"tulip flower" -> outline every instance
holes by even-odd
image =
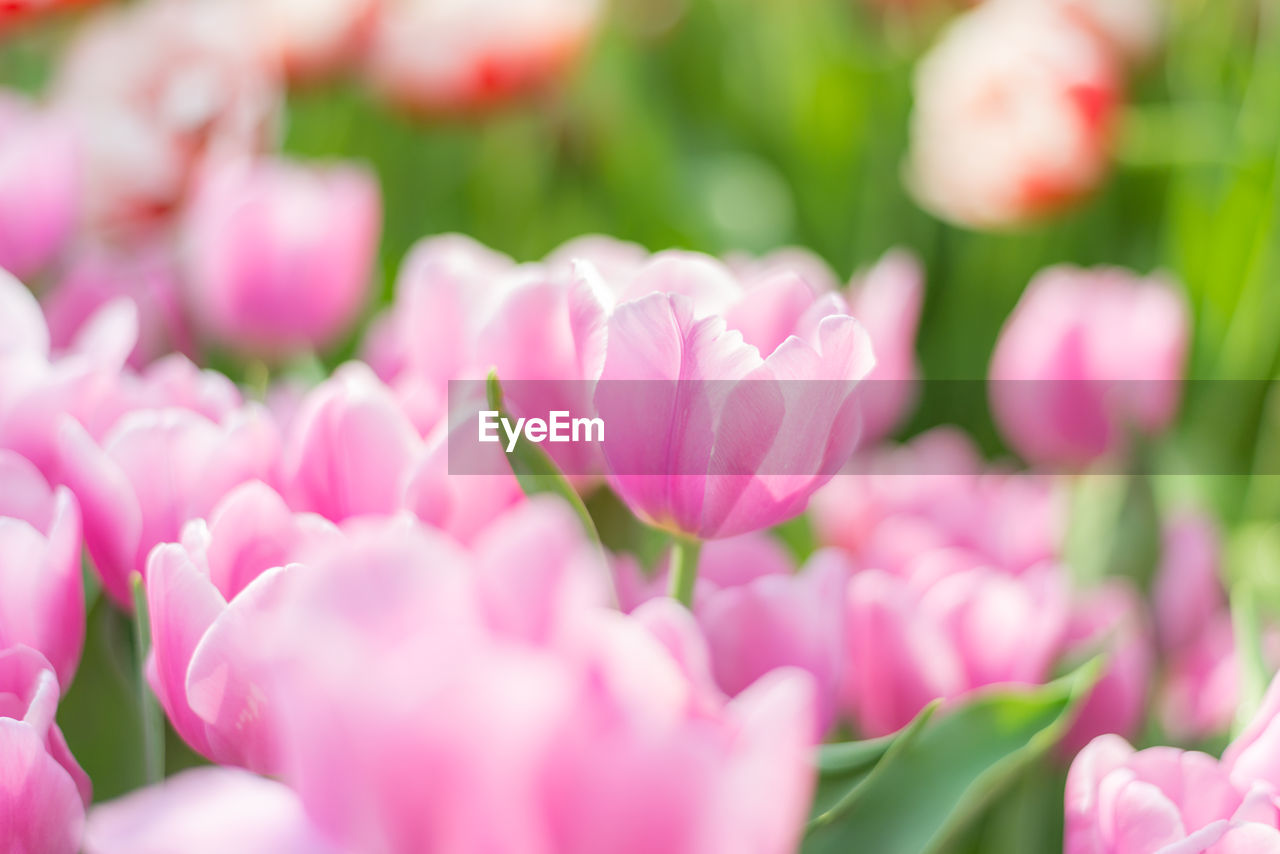
[[[725,268],[706,257],[669,253],[657,256],[624,287],[607,320],[607,347],[595,394],[596,411],[610,429],[603,444],[611,485],[631,509],[645,521],[683,536],[704,539],[732,536],[776,524],[802,512],[810,494],[844,465],[857,442],[857,385],[875,365],[868,336],[837,295],[816,296],[803,278],[783,275],[745,289]]]
[[[541,558],[533,544],[555,531],[577,534],[573,517],[559,505],[549,506],[558,516],[497,536],[470,559],[422,530],[381,528],[354,533],[344,548],[330,549],[291,577],[288,607],[265,648],[284,653],[276,683],[289,755],[285,780],[297,789],[310,817],[335,841],[359,851],[498,850],[778,852],[794,850],[804,821],[812,778],[809,679],[797,671],[778,671],[729,702],[714,703],[646,625],[679,626],[679,620],[650,615],[644,625],[600,607],[597,596],[574,593],[586,576],[568,571],[558,548],[539,565],[553,573],[532,578],[514,555]],[[504,821],[487,821],[496,795],[504,805]],[[445,777],[421,773],[423,768],[457,769]]]
[[[230,850],[252,854],[340,854],[322,837],[306,817],[295,793],[285,785],[238,769],[222,767],[191,768],[152,786],[96,806],[90,812],[85,827],[84,854],[159,854],[181,850],[185,854],[221,854]]]
[[[705,651],[709,676],[718,689],[733,697],[775,668],[791,666],[811,673],[816,689],[815,740],[821,740],[835,720],[836,695],[842,678],[844,627],[844,590],[848,572],[847,559],[832,550],[816,553],[798,573],[794,560],[777,539],[761,531],[706,543],[702,549],[693,599],[693,612]],[[670,586],[670,562],[660,564],[657,571],[646,577],[628,556],[614,558],[614,570],[620,605],[633,614],[645,604],[665,595]]]
[[[1221,762],[1205,754],[1158,747],[1136,752],[1123,739],[1108,734],[1093,741],[1074,760],[1067,780],[1065,854],[1136,854],[1140,852],[1175,851],[1190,854],[1227,854],[1231,852],[1267,852],[1280,850],[1280,806],[1277,801],[1280,773],[1276,758],[1277,714],[1280,709],[1280,683],[1274,681],[1256,715],[1238,738],[1225,750]]]
[[[1006,227],[1055,213],[1093,192],[1107,172],[1113,127],[1121,95],[1121,70],[1107,43],[1055,4],[1010,2],[988,3],[958,18],[917,68],[908,170],[911,189],[923,205],[944,219],[974,228]]]
[[[64,486],[53,490],[30,462],[11,452],[0,450],[0,649],[23,644],[40,652],[53,666],[61,685],[70,685],[79,661],[85,633],[85,605],[80,563],[81,546],[79,509],[73,496]]]
[[[923,707],[936,698],[953,699],[981,687],[997,684],[1040,684],[1046,680],[1066,634],[1068,614],[1064,584],[1054,567],[1045,565],[1014,576],[980,568],[948,573],[934,579],[923,574],[907,580],[877,569],[856,573],[848,585],[845,624],[846,677],[840,705],[866,737],[885,735],[906,725]]]
[[[366,300],[380,229],[381,206],[375,177],[354,165],[314,168],[280,160],[230,163],[212,171],[198,188],[186,221],[186,256],[189,291],[197,316],[206,332],[221,344],[266,356],[284,356],[302,349],[328,347],[351,326]]]
[[[130,299],[136,307],[138,318],[137,340],[127,360],[130,366],[138,370],[162,356],[177,351],[188,355],[194,352],[191,329],[183,309],[177,270],[171,254],[159,244],[144,244],[123,250],[99,246],[78,250],[70,259],[41,299],[54,347],[59,350],[71,347],[82,330],[104,305],[122,297]]]
[[[252,688],[257,658],[244,639],[246,628],[271,607],[289,565],[309,546],[340,538],[338,531],[323,519],[309,514],[293,514],[271,487],[253,480],[229,492],[205,519],[195,519],[183,527],[181,542],[161,545],[152,552],[148,567],[147,600],[152,629],[152,656],[148,665],[148,680],[178,734],[195,750],[214,761],[271,773],[279,771],[277,726],[260,688]]]
[[[363,364],[350,362],[306,396],[292,422],[282,455],[282,473],[285,496],[294,508],[317,513],[335,521],[366,514],[391,514],[401,508],[413,470],[423,452],[424,443],[390,391]]]
[[[261,409],[246,407],[220,424],[184,409],[142,410],[129,413],[111,428],[101,443],[95,442],[80,424],[67,417],[59,424],[58,439],[62,477],[78,498],[83,513],[86,544],[105,591],[123,608],[132,609],[129,579],[136,572],[145,576],[148,555],[155,544],[175,541],[187,520],[204,517],[233,487],[253,479],[273,480],[279,452],[279,439],[273,424]]]
[[[46,110],[42,110],[11,93],[0,91],[0,267],[23,279],[29,279],[42,270],[64,246],[77,222],[80,168],[77,144],[73,130],[64,118]]]
[[[57,677],[41,655],[21,645],[0,651],[0,836],[10,851],[49,854],[75,854],[79,851],[85,808],[91,799],[91,783],[72,756],[54,719],[60,691]]]
[[[584,49],[602,13],[602,2],[593,0],[383,0],[368,55],[368,73],[373,85],[394,101],[410,109],[426,113],[449,112],[480,108],[540,89],[562,75]]]
[[[53,82],[54,105],[74,122],[84,149],[84,170],[88,224],[95,232],[123,236],[151,233],[167,223],[186,200],[194,178],[209,164],[261,152],[271,143],[280,101],[276,79],[261,61],[254,39],[246,37],[246,23],[233,5],[219,0],[162,0],[110,8],[94,16],[73,40]]]
[[[991,410],[1004,437],[1026,460],[1047,465],[1080,467],[1123,451],[1131,433],[1157,434],[1170,424],[1177,411],[1190,331],[1187,306],[1181,295],[1164,280],[1141,278],[1124,270],[1057,267],[1041,272],[1029,285],[1001,333],[990,367]]]

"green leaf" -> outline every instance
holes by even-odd
[[[917,720],[890,743],[872,769],[864,775],[852,773],[853,786],[845,796],[811,822],[802,850],[806,854],[843,854],[854,850],[885,854],[925,854],[938,851],[961,830],[1033,760],[1055,744],[1070,723],[1076,709],[1096,681],[1100,663],[1096,658],[1066,677],[1039,688],[1023,691],[1000,689],[982,693],[963,706],[932,720]],[[858,749],[848,748],[850,765],[857,765]]]
[[[818,754],[818,779],[811,810],[811,828],[838,818],[843,800],[856,796],[857,787],[883,759],[890,750],[904,749],[919,733],[941,705],[941,701],[934,701],[921,711],[911,723],[898,732],[872,739],[823,745]]]
[[[525,495],[552,494],[559,496],[568,503],[580,520],[589,538],[598,545],[601,541],[593,520],[581,498],[550,457],[536,444],[529,442],[517,442],[513,450],[507,454],[507,460]],[[499,417],[509,417],[503,406],[504,400],[501,385],[495,370],[488,374],[486,386],[489,408],[499,412]]]

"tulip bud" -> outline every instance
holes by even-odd
[[[52,113],[42,111],[15,95],[0,91],[0,267],[25,280],[42,270],[66,243],[77,221],[80,168],[74,132],[64,119]]]

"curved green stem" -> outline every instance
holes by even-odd
[[[687,607],[692,607],[694,590],[697,578],[697,568],[702,542],[696,539],[678,536],[673,539],[670,560],[670,595]]]
[[[164,777],[164,719],[156,698],[149,688],[146,676],[146,662],[150,648],[151,632],[147,601],[142,579],[139,574],[134,573],[130,580],[135,610],[134,632],[139,698],[140,719],[144,752],[144,769],[148,783],[159,783]]]

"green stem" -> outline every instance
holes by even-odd
[[[148,686],[146,675],[146,662],[150,648],[151,630],[146,597],[142,577],[135,572],[131,579],[131,589],[135,609],[134,626],[134,638],[137,661],[138,695],[144,754],[144,767],[147,783],[159,783],[164,777],[164,722],[158,702]]]
[[[697,578],[697,567],[702,543],[696,539],[678,536],[673,539],[670,561],[670,595],[687,607],[692,607],[694,590]]]

